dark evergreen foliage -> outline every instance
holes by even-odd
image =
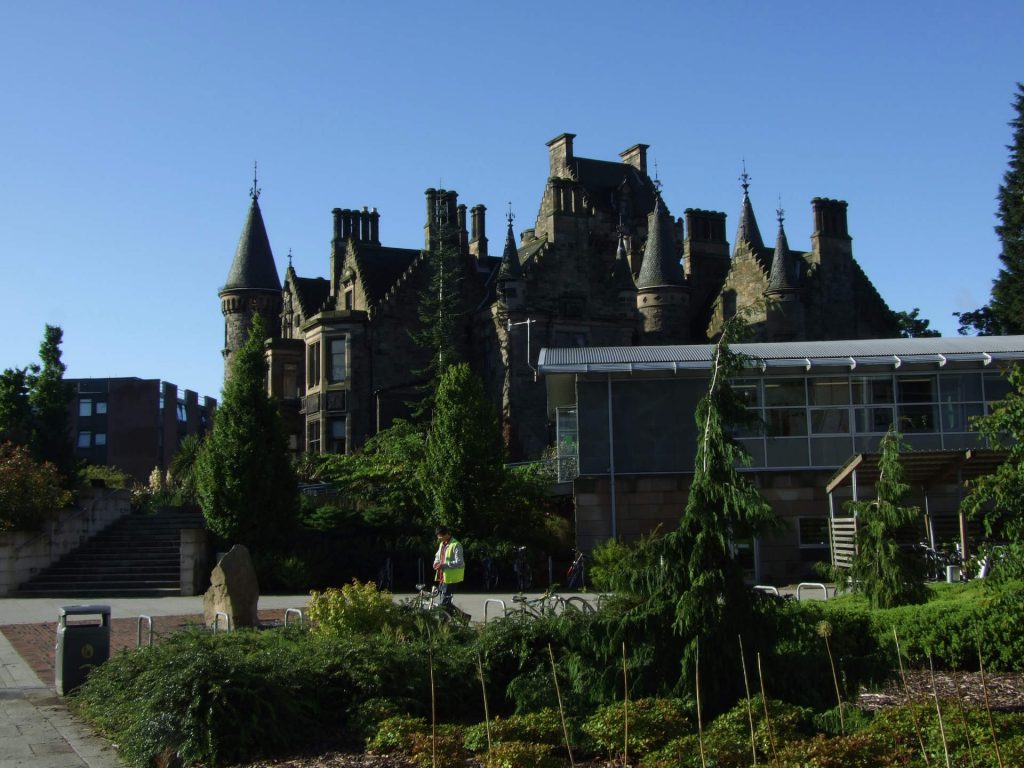
[[[39,461],[50,462],[59,470],[66,486],[70,486],[74,477],[75,463],[69,428],[69,406],[73,399],[73,393],[69,384],[63,378],[66,367],[61,358],[62,328],[55,326],[46,325],[39,351],[40,362],[29,367],[27,381],[32,414],[32,433],[30,443],[33,455]]]
[[[875,499],[848,502],[846,507],[858,516],[857,552],[851,568],[850,579],[855,590],[863,593],[876,609],[923,602],[926,598],[924,560],[916,553],[902,551],[896,539],[897,531],[919,517],[919,508],[903,505],[910,487],[904,480],[904,474],[899,459],[900,452],[905,446],[899,433],[891,428],[880,443],[879,478],[875,484]]]
[[[986,306],[972,312],[955,313],[960,320],[960,333],[999,334],[1024,334],[1024,84],[1018,83],[1013,105],[1016,114],[1009,124],[1013,130],[1012,142],[1009,146],[1009,162],[998,195],[998,224],[995,230],[1002,244],[1000,259],[1002,265],[993,284],[990,301]]]
[[[267,395],[265,382],[266,366],[263,354],[264,325],[259,315],[254,313],[249,337],[245,345],[237,352],[217,410],[212,431],[205,441],[196,466],[198,498],[209,528],[228,544],[243,543],[255,552],[279,549],[297,517],[298,497],[296,478],[287,454],[286,443],[277,406]]]
[[[0,376],[0,443],[11,442],[17,445],[27,445],[31,439],[32,429],[32,411],[28,387],[27,368],[7,368]]]
[[[899,327],[899,335],[904,338],[940,337],[941,333],[934,329],[930,328],[930,320],[919,317],[920,308],[914,307],[910,312],[902,311],[896,313],[897,323]]]

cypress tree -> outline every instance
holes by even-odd
[[[993,284],[990,301],[986,306],[972,312],[954,313],[959,319],[961,333],[973,332],[984,334],[1024,334],[1024,85],[1018,83],[1014,103],[1015,115],[1009,124],[1013,130],[1012,143],[1008,145],[1009,161],[998,195],[998,224],[995,229],[1001,243],[1000,261],[1002,266]]]
[[[267,393],[263,341],[266,335],[261,317],[255,312],[248,340],[236,354],[214,420],[213,430],[204,442],[195,466],[197,493],[208,527],[228,544],[242,543],[254,551],[278,549],[296,519],[298,507],[297,481],[287,453],[287,446],[278,409]]]
[[[32,431],[30,443],[34,457],[39,461],[50,461],[65,479],[65,483],[69,485],[73,477],[75,461],[69,431],[69,407],[74,395],[70,386],[63,378],[66,367],[61,358],[62,328],[55,326],[46,325],[39,351],[40,363],[31,365],[27,377],[29,400],[32,411]]]

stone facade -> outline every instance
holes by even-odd
[[[457,341],[500,411],[512,459],[535,458],[554,441],[543,383],[536,378],[537,355],[542,347],[618,346],[701,343],[717,335],[728,316],[747,311],[757,337],[764,340],[862,338],[898,335],[895,318],[853,259],[844,202],[816,198],[812,203],[814,226],[810,252],[789,252],[780,218],[784,279],[772,279],[776,251],[763,247],[745,182],[737,240],[730,251],[724,213],[692,208],[673,218],[647,171],[647,145],[635,144],[613,161],[576,157],[573,134],[563,134],[548,142],[549,170],[535,221],[515,238],[510,213],[502,256],[489,254],[484,205],[466,209],[454,191],[427,189],[424,249],[381,246],[380,217],[376,209],[335,209],[328,278],[302,278],[289,266],[280,290],[254,184],[253,204],[221,299],[225,320],[225,361],[243,341],[252,312],[278,317],[267,343],[270,392],[280,399],[294,451],[351,451],[397,417],[408,415],[408,403],[417,397],[426,358],[409,333],[420,325],[417,306],[430,274],[428,251],[436,245],[437,221],[443,219],[460,260],[460,300],[465,310]]]

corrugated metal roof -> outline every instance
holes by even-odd
[[[986,337],[953,336],[936,338],[848,340],[733,344],[730,349],[751,357],[760,368],[793,367],[816,368],[832,366],[850,367],[891,364],[895,367],[905,364],[933,363],[939,366],[955,361],[981,361],[1008,359],[1024,359],[1024,336]],[[540,374],[598,372],[668,371],[709,368],[715,345],[696,345],[565,348],[541,348],[538,366]]]

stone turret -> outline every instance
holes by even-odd
[[[520,262],[513,232],[513,216],[510,211],[508,218],[507,235],[503,254],[496,281],[498,300],[504,304],[509,313],[521,311],[525,307],[526,289],[526,283]]]
[[[789,248],[784,228],[784,213],[781,208],[777,211],[778,219],[778,234],[765,296],[767,301],[766,322],[766,341],[790,341],[805,337],[803,308],[800,298],[800,285],[799,264]]]
[[[252,201],[225,284],[218,293],[225,322],[224,346],[222,352],[225,364],[225,380],[229,377],[234,354],[244,345],[248,337],[254,311],[260,314],[270,338],[280,338],[282,299],[282,289],[258,200],[260,192],[254,180],[251,196]]]
[[[648,236],[640,271],[636,282],[637,294],[636,305],[642,320],[643,344],[672,343],[683,343],[688,342],[689,292],[675,247],[673,236],[673,223],[659,196],[648,222]]]
[[[620,230],[617,250],[610,277],[611,286],[616,298],[617,314],[623,317],[635,317],[637,305],[637,288],[631,271],[628,250],[626,246],[624,235]]]
[[[744,169],[740,178],[743,191],[743,197],[738,225],[734,242],[734,251],[744,244],[750,249],[755,251],[764,247],[763,241],[749,197],[749,176]]]

